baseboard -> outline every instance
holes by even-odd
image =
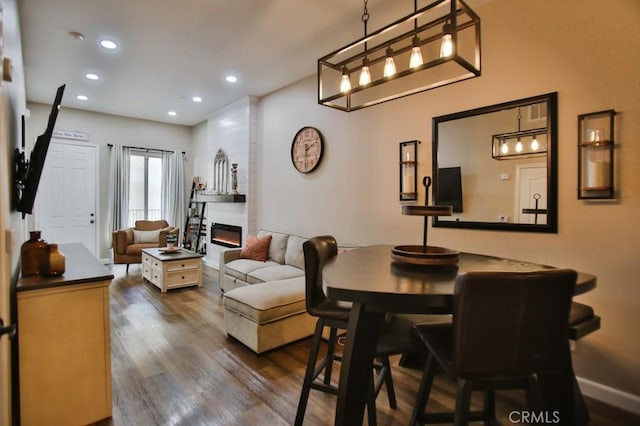
[[[634,414],[640,415],[640,396],[630,394],[608,386],[579,377],[577,378],[582,394],[589,397]]]

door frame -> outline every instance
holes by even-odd
[[[99,191],[100,185],[100,147],[98,143],[87,141],[82,141],[70,140],[53,137],[50,143],[90,147],[94,149],[96,155],[95,159],[96,161],[94,171],[94,191],[96,195],[95,200],[95,215],[96,225],[94,228],[95,253],[97,258],[100,258],[100,252],[101,242],[100,238],[101,234],[99,231],[101,222],[101,213],[99,208],[101,195]],[[34,223],[36,228],[39,228],[40,218],[38,217],[39,209],[36,209],[34,216]]]
[[[529,163],[515,166],[516,172],[515,190],[514,205],[514,221],[519,218],[520,214],[520,201],[521,195],[520,190],[521,178],[522,176],[521,171],[524,169],[546,169],[546,179],[549,179],[548,173],[548,169],[545,163]],[[548,199],[549,195],[547,192],[545,195],[545,200],[548,208]],[[548,214],[544,216],[548,219]]]

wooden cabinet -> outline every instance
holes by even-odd
[[[182,249],[179,253],[167,254],[162,254],[161,249],[153,248],[151,249],[144,249],[142,253],[142,259],[143,277],[155,285],[160,288],[161,292],[165,292],[169,289],[195,285],[202,286],[202,255]]]
[[[112,416],[110,345],[109,288],[113,275],[81,244],[61,244],[60,248],[66,257],[67,270],[63,276],[55,278],[35,277],[24,278],[19,281],[17,290],[20,406],[21,425],[40,425],[44,424],[71,425],[88,424]]]

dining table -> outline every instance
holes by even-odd
[[[388,314],[394,313],[413,314],[452,314],[454,285],[458,275],[465,272],[478,271],[528,272],[555,268],[551,266],[487,255],[461,252],[456,264],[430,265],[415,265],[391,260],[392,245],[373,245],[348,250],[331,259],[325,266],[323,272],[327,295],[331,299],[352,303],[346,336],[339,381],[335,420],[336,425],[358,425],[362,424],[372,366],[378,335]],[[548,410],[556,411],[565,424],[585,424],[588,416],[572,367],[569,347],[567,343],[568,368],[557,377],[541,378],[542,396]],[[596,288],[596,276],[579,271],[574,295],[585,293]]]

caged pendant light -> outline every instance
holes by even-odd
[[[368,35],[367,28],[369,16],[367,5],[368,0],[364,0],[364,9],[362,17],[364,37],[319,59],[318,60],[318,103],[348,112],[471,78],[480,76],[481,53],[480,48],[480,17],[462,0],[436,0],[418,9],[418,0],[414,0],[414,12]]]

